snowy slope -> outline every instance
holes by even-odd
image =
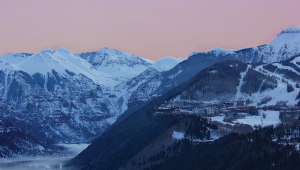
[[[265,63],[276,62],[284,60],[296,55],[300,53],[300,28],[298,27],[288,27],[285,29],[280,33],[269,43],[262,47],[259,55]]]
[[[230,55],[234,59],[240,60],[246,62],[260,62],[269,63],[282,61],[290,58],[299,54],[300,54],[300,27],[288,27],[282,31],[270,42],[264,45],[251,47],[249,48],[245,48],[234,50],[232,49],[230,50],[218,48],[215,48],[211,50],[203,52],[203,54],[208,54],[216,56],[216,57]]]
[[[90,69],[93,66],[85,60],[75,55],[68,50],[60,47],[57,51],[46,49],[38,53],[31,56],[19,63],[15,65],[19,69],[32,75],[36,73],[40,73],[45,76],[50,73],[54,70],[60,74],[66,76],[68,75],[66,71],[67,70],[76,74],[82,74],[95,81],[107,85],[111,85],[111,83],[116,83],[113,81],[109,82],[110,76],[104,73]]]
[[[300,105],[300,65],[299,61],[300,55],[288,61],[276,63],[266,64],[248,64],[236,61],[230,61],[218,63],[207,69],[200,72],[197,77],[193,79],[192,86],[186,89],[181,96],[174,98],[174,101],[187,98],[187,100],[195,102],[232,102],[236,105],[236,101],[245,102],[243,101],[248,101],[248,105],[254,106],[275,105],[279,103],[284,103],[288,106]]]
[[[165,57],[158,60],[150,67],[157,69],[159,71],[165,71],[169,70],[179,63],[185,60],[187,58],[176,58],[178,59],[169,56],[167,57]]]
[[[34,54],[26,53],[18,53],[14,54],[10,53],[7,53],[1,56],[0,57],[0,61],[4,63],[6,63],[17,64],[26,59],[30,56]]]
[[[254,105],[258,105],[264,98],[268,97],[271,99],[264,105],[274,105],[278,102],[284,102],[288,105],[297,105],[298,102],[299,104],[299,100],[296,100],[296,96],[300,93],[300,89],[296,87],[300,82],[300,67],[296,65],[294,66],[298,67],[298,71],[296,70],[292,67],[283,65],[282,63],[275,63],[270,65],[277,67],[276,71],[274,72],[271,71],[266,69],[266,67],[262,66],[257,67],[255,70],[263,74],[273,77],[277,79],[277,87],[271,90],[270,89],[263,92],[263,93],[259,92],[252,94],[251,98],[254,103],[252,104]],[[294,90],[289,92],[287,90],[287,86],[288,84],[293,87]],[[298,57],[291,61],[291,62],[299,60],[300,57]],[[244,97],[247,96],[245,93]]]
[[[232,122],[234,123],[245,124],[249,125],[253,127],[258,126],[258,125],[263,127],[265,126],[269,126],[273,125],[276,127],[279,123],[280,125],[281,121],[279,118],[279,111],[273,111],[269,110],[265,111],[261,110],[260,111],[258,116],[245,116],[244,118],[240,118],[233,121]],[[211,117],[212,121],[215,121],[226,124],[230,124],[229,122],[225,122],[223,121],[225,116],[219,116],[215,117]],[[263,113],[266,117],[264,119],[262,116]]]

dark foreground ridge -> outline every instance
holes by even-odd
[[[275,129],[272,127],[268,127],[246,134],[248,135],[234,133],[227,135],[217,140],[213,143],[206,143],[196,144],[192,143],[188,140],[183,140],[179,142],[181,151],[178,155],[165,159],[163,163],[157,164],[144,170],[163,170],[167,169],[178,170],[188,169],[192,170],[201,169],[207,169],[211,170],[224,169],[230,170],[241,169],[245,170],[276,169],[285,169],[294,170],[299,169],[300,163],[299,152],[295,150],[293,146],[286,145],[286,146],[279,145],[271,141],[271,134],[273,134]],[[176,149],[175,147],[171,149]]]

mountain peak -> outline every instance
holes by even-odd
[[[61,52],[59,51],[64,52],[73,53],[71,51],[63,47],[61,47],[57,49],[56,52]]]
[[[200,52],[194,51],[193,52],[189,54],[187,58],[189,58],[191,56],[198,54]]]
[[[114,58],[114,56],[119,56],[116,58],[127,56],[127,57],[131,57],[134,56],[134,55],[120,51],[115,49],[111,49],[107,47],[102,48],[101,50],[97,51],[98,54],[106,56],[110,56],[111,59],[111,57]]]
[[[224,49],[217,47],[215,48],[214,48],[208,51],[206,51],[203,53],[210,54],[211,53],[216,55],[223,54],[225,55],[230,54],[234,54],[234,50],[230,50]]]
[[[107,47],[104,47],[100,50],[114,50]]]
[[[186,59],[180,58],[176,59],[176,58],[170,56],[166,56],[168,57],[161,58],[158,60],[151,66],[150,67],[154,68],[159,71],[165,71],[169,70],[182,61]]]
[[[52,54],[56,51],[54,50],[53,49],[49,47],[47,50],[46,48],[41,51],[42,52],[47,52]]]
[[[116,52],[120,52],[120,51],[113,49],[111,49],[107,47],[104,47],[98,51],[98,52],[102,53],[100,52],[105,53],[109,53]]]
[[[284,30],[279,33],[279,34],[290,33],[300,33],[300,27],[290,26],[284,29]]]

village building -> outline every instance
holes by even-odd
[[[212,116],[217,115],[219,114],[219,110],[215,107],[206,107],[202,109],[196,108],[193,110],[193,114],[199,116]]]

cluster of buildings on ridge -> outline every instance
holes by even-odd
[[[204,117],[212,117],[217,116],[221,114],[227,115],[231,115],[237,113],[246,113],[250,115],[256,115],[258,114],[258,110],[272,110],[279,111],[280,120],[281,119],[286,119],[291,118],[296,119],[300,118],[300,107],[298,106],[291,106],[289,107],[282,103],[279,103],[275,105],[266,105],[261,107],[242,105],[240,105],[237,107],[234,106],[234,103],[230,102],[225,102],[221,104],[219,102],[218,104],[210,103],[207,104],[199,107],[199,103],[195,103],[191,102],[184,105],[177,105],[177,107],[174,103],[170,103],[166,102],[162,104],[158,107],[155,107],[155,114],[171,114],[175,115],[184,114],[190,114],[199,116]]]
[[[255,106],[232,107],[234,106],[234,104],[227,102],[226,102],[222,104],[216,104],[210,103],[206,104],[203,106],[199,106],[199,103],[195,103],[191,102],[184,105],[179,105],[175,106],[174,103],[170,103],[166,102],[162,104],[158,107],[155,107],[155,114],[171,114],[175,115],[184,114],[190,114],[199,116],[204,117],[212,117],[217,116],[221,114],[229,114],[239,112],[252,113],[253,111],[253,114],[257,112],[257,110]]]

